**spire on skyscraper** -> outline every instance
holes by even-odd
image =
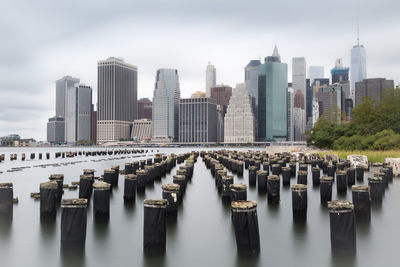
[[[279,54],[277,46],[275,44],[274,50],[272,56],[274,57],[278,57],[280,60],[280,54]]]

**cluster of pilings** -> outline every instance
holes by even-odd
[[[182,163],[186,160],[185,164],[180,165],[179,168],[173,176],[173,183],[169,184],[164,184],[161,186],[162,190],[162,199],[146,199],[144,202],[144,221],[143,244],[144,252],[147,254],[155,254],[164,253],[166,250],[166,222],[175,222],[177,219],[179,205],[182,203],[188,182],[192,179],[194,167],[194,163],[198,160],[199,152],[189,153],[181,154],[176,156],[177,163]]]
[[[30,193],[35,198],[40,200],[40,216],[42,221],[55,221],[58,205],[62,207],[61,224],[61,247],[69,248],[73,247],[77,248],[85,246],[87,220],[86,215],[86,209],[89,202],[93,201],[93,210],[95,222],[107,222],[110,218],[110,198],[113,187],[117,187],[120,174],[124,174],[124,202],[129,203],[135,202],[137,192],[144,192],[147,185],[163,177],[175,167],[178,161],[182,163],[185,159],[187,164],[181,165],[174,177],[174,183],[162,185],[163,194],[161,202],[165,203],[165,217],[176,221],[178,203],[182,200],[184,193],[183,183],[179,176],[183,176],[185,184],[190,180],[193,174],[194,163],[197,159],[199,153],[187,153],[177,155],[173,154],[169,155],[157,154],[153,158],[125,163],[125,170],[120,170],[120,165],[115,165],[105,170],[102,176],[95,177],[96,169],[84,169],[79,182],[72,182],[72,186],[79,186],[78,198],[62,199],[63,189],[70,187],[64,184],[64,174],[51,174],[48,181],[39,185],[40,193]],[[7,216],[12,218],[12,209],[9,205],[9,197],[12,201],[12,184],[0,184],[0,215],[7,212]],[[159,244],[152,245],[152,239],[159,234],[157,227],[149,228],[145,224],[144,246],[146,251],[151,252],[159,251]],[[145,221],[153,225],[158,225],[157,218],[152,216],[148,208],[149,204],[146,199],[145,204]],[[145,237],[151,236],[150,241]],[[165,251],[165,243],[162,250]],[[176,184],[175,179],[179,180]],[[165,231],[161,234],[166,235]]]
[[[393,167],[384,164],[372,177],[368,177],[368,185],[363,185],[364,179],[364,166],[360,165],[352,167],[350,161],[328,156],[322,159],[318,154],[306,155],[299,153],[276,153],[272,155],[265,152],[255,151],[242,152],[236,151],[219,150],[200,153],[207,168],[209,168],[222,198],[231,201],[232,218],[239,212],[249,212],[246,219],[257,215],[248,215],[256,211],[257,204],[252,201],[246,201],[246,184],[234,184],[234,176],[235,172],[240,178],[243,174],[243,167],[248,170],[248,186],[256,186],[259,194],[267,194],[268,204],[275,205],[280,202],[280,179],[283,187],[291,185],[293,220],[296,223],[304,223],[307,219],[307,212],[308,200],[307,191],[309,184],[320,189],[320,200],[322,205],[328,205],[331,225],[331,243],[333,251],[355,251],[355,236],[356,222],[369,222],[371,217],[371,203],[381,204],[385,189],[393,178]],[[234,221],[238,253],[258,253],[259,247],[258,225],[255,224],[256,219],[252,218],[252,223],[243,219],[239,220],[244,225],[239,225]],[[352,191],[352,202],[345,200],[338,200],[332,201],[332,189],[335,182],[338,197],[346,196],[349,187]],[[237,199],[237,189],[241,190],[242,199]],[[292,177],[296,179],[296,183],[291,184]],[[253,227],[246,230],[242,227]],[[243,240],[248,240],[244,245]],[[252,237],[249,233],[253,233]]]
[[[139,149],[117,149],[113,150],[109,150],[87,151],[72,151],[54,152],[54,158],[72,158],[80,156],[87,156],[85,157],[92,156],[121,155],[138,154],[147,153],[149,150]],[[51,157],[51,152],[40,152],[38,153],[21,153],[20,157],[22,161],[25,161],[29,155],[29,159],[34,160],[36,157],[40,160],[45,159],[49,160]],[[18,154],[13,153],[8,155],[11,162],[18,159]],[[0,163],[6,159],[5,154],[0,154]]]

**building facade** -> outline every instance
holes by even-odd
[[[304,136],[305,131],[305,127],[306,123],[305,118],[305,110],[301,108],[296,108],[296,106],[293,110],[294,130],[294,141],[304,141],[305,139],[305,134]]]
[[[75,87],[75,84],[80,82],[80,80],[76,78],[74,78],[70,76],[64,76],[64,77],[56,81],[56,117],[61,117],[65,118],[66,116],[66,110],[68,105],[67,102],[67,93],[69,88]]]
[[[287,90],[288,86],[287,77],[287,64],[282,63],[276,46],[272,56],[266,58],[265,63],[259,66],[259,86],[258,127],[259,141],[287,141]]]
[[[218,105],[220,106],[223,113],[223,116],[225,116],[229,101],[232,95],[232,87],[231,87],[227,85],[218,85],[211,88],[211,98],[216,99]]]
[[[180,99],[179,110],[179,142],[185,143],[217,142],[217,127],[218,123],[217,104],[215,99],[204,97],[194,93],[194,97],[190,98]]]
[[[305,106],[306,100],[306,62],[304,57],[294,57],[292,60],[292,86],[295,92],[299,91],[300,89],[304,99],[303,102]]]
[[[292,87],[288,87],[287,100],[287,133],[288,137],[287,140],[290,141],[294,141],[294,128],[293,117],[294,99],[294,91]]]
[[[64,137],[65,131],[65,125],[64,118],[55,116],[50,118],[49,119],[47,125],[47,140],[49,143],[56,144],[60,144],[65,142],[65,135]]]
[[[146,119],[151,120],[152,118],[152,102],[150,99],[146,98],[142,98],[137,101],[138,109],[138,119]]]
[[[134,120],[132,128],[131,139],[132,139],[136,142],[146,142],[150,140],[151,139],[152,131],[152,121],[147,119],[137,119],[139,120]]]
[[[233,91],[224,120],[224,142],[233,143],[241,143],[254,142],[255,138],[255,120],[251,104],[251,97],[248,93],[246,89],[245,84],[237,84]]]
[[[180,92],[178,71],[175,69],[159,69],[157,72],[154,92],[153,96],[152,115],[152,137],[153,141],[159,141],[163,142],[170,141],[174,141],[178,140],[179,116],[179,106]]]
[[[66,112],[65,120],[65,124],[66,142],[73,144],[81,140],[85,140],[90,141],[92,138],[91,134],[92,126],[92,87],[81,84],[75,84],[75,87],[69,87],[67,91]]]
[[[344,102],[345,100],[344,95],[342,92],[342,87],[337,85],[333,85],[322,87],[318,90],[320,91],[316,93],[316,97],[318,100],[319,112],[319,116],[325,116],[329,120],[333,122],[341,122],[341,118],[342,110],[344,110]]]
[[[123,139],[130,139],[130,124],[137,118],[137,67],[127,63],[120,59],[111,57],[98,62],[98,99],[97,142],[101,143]]]
[[[246,88],[251,97],[255,98],[255,103],[257,107],[258,104],[258,66],[262,64],[261,63],[260,60],[251,60],[247,65],[245,68],[245,82]]]
[[[211,88],[215,86],[216,84],[216,69],[209,61],[206,70],[206,96],[209,97],[211,96]]]
[[[97,142],[97,111],[94,110],[94,105],[92,105],[92,112],[91,129],[91,139],[93,144],[96,144]]]
[[[359,82],[356,82],[355,87],[356,87],[355,94],[355,107],[356,107],[362,102],[362,98],[367,96],[376,101],[381,101],[382,94],[387,90],[394,88],[394,81],[392,80],[387,80],[384,78],[372,78],[370,79],[365,79]]]
[[[300,108],[304,109],[304,98],[303,94],[301,90],[297,90],[294,97],[294,107],[296,108]]]

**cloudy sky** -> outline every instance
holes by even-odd
[[[1,0],[0,33],[0,136],[18,132],[24,138],[33,137],[39,140],[46,140],[46,122],[55,112],[55,80],[67,75],[79,78],[94,89],[94,104],[97,96],[97,61],[111,56],[122,57],[126,62],[139,66],[138,97],[152,97],[156,69],[161,68],[177,68],[180,76],[181,95],[188,98],[192,92],[205,89],[205,70],[208,60],[217,67],[217,82],[233,86],[244,81],[243,67],[252,59],[262,59],[272,53],[273,47],[277,45],[283,61],[289,64],[289,82],[291,78],[291,58],[298,56],[306,57],[307,65],[320,65],[325,67],[325,76],[328,76],[336,58],[342,58],[345,65],[350,66],[350,49],[356,41],[357,22],[360,24],[360,38],[367,50],[367,77],[383,77],[393,79],[397,85],[400,79],[400,2],[396,0],[337,0],[333,1],[315,0],[281,0],[277,1],[209,0],[194,1],[188,0],[147,0],[141,1],[125,0],[35,0]]]

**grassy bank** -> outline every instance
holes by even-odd
[[[321,155],[319,156],[323,156],[326,154],[338,154],[339,158],[347,159],[348,154],[349,155],[366,155],[368,158],[369,162],[373,163],[375,162],[379,162],[383,163],[385,158],[400,158],[400,150],[379,151],[372,150],[358,151],[335,150],[330,150],[328,151],[323,151],[317,152]]]

